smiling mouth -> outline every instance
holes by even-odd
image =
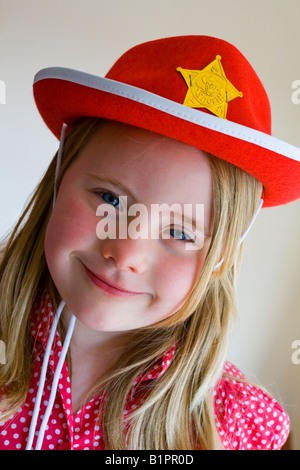
[[[103,279],[97,276],[92,272],[84,265],[83,264],[86,273],[87,275],[93,283],[95,285],[102,290],[112,295],[119,296],[138,296],[144,294],[135,292],[127,291],[118,287],[112,285]]]

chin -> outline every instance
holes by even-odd
[[[124,321],[124,317],[125,313],[120,316],[120,308],[117,313],[107,308],[103,314],[103,307],[93,308],[83,307],[83,305],[75,307],[72,311],[71,305],[67,305],[69,310],[83,326],[91,330],[102,332],[127,331],[131,329],[128,324],[128,321]]]

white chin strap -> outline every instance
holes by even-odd
[[[52,324],[43,362],[35,404],[30,427],[26,450],[32,450],[32,445],[35,434],[42,396],[45,384],[47,369],[55,334],[60,316],[65,305],[64,301],[62,301],[58,308]],[[42,445],[47,424],[53,408],[57,391],[58,384],[61,372],[69,346],[74,328],[76,319],[74,315],[72,315],[68,328],[61,354],[55,372],[53,379],[49,401],[41,424],[36,445],[35,450],[41,450]]]
[[[53,204],[53,208],[54,208],[56,200],[57,192],[57,182],[60,169],[61,165],[63,149],[65,140],[66,132],[68,126],[64,123],[63,122],[61,133],[59,147],[57,157],[56,167],[55,174],[54,187]]]
[[[41,372],[38,390],[30,427],[26,450],[33,450],[32,445],[36,430],[42,396],[45,384],[47,370],[53,342],[59,319],[66,303],[62,300],[54,317],[46,349]],[[41,450],[46,429],[54,404],[61,372],[70,343],[72,336],[76,320],[76,318],[72,313],[62,350],[53,379],[49,400],[38,434],[37,442],[34,450]],[[61,132],[60,142],[58,151],[55,175],[53,202],[53,209],[55,205],[57,193],[57,182],[62,160],[62,155],[67,127],[67,125],[63,124]]]
[[[265,200],[261,199],[258,207],[247,229],[244,233],[239,241],[239,245],[243,242],[250,230],[262,207],[264,201]],[[213,271],[217,270],[222,264],[224,261],[224,256],[220,261],[220,262],[215,265],[213,269]]]

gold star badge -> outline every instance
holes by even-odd
[[[196,108],[204,108],[221,118],[226,119],[228,104],[230,101],[238,97],[242,97],[243,93],[237,90],[226,77],[224,70],[221,64],[221,56],[217,55],[215,60],[203,69],[199,71],[197,70],[190,70],[179,67],[175,69],[181,73],[188,87],[188,90],[183,104],[189,107]]]

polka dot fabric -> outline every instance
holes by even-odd
[[[246,382],[242,373],[236,368],[227,362],[224,368],[224,374],[222,379],[214,390],[214,398],[216,423],[224,448],[230,450],[279,450],[284,444],[289,434],[289,430],[290,424],[288,415],[284,412],[280,405],[264,391]]]
[[[249,450],[280,449],[286,440],[289,433],[289,419],[278,403],[261,390],[243,381],[244,378],[238,369],[226,362],[224,369],[224,375],[215,388],[214,392],[215,414],[216,424],[225,450]],[[102,394],[91,400],[73,416],[70,378],[65,362],[59,380],[55,402],[48,422],[41,450],[104,450],[103,433],[98,418],[99,414],[103,408],[105,398]],[[53,318],[53,311],[50,299],[47,294],[38,308],[34,308],[32,314],[31,333],[34,339],[33,353],[34,357],[32,378],[26,401],[18,411],[5,422],[1,422],[0,412],[0,450],[22,450],[26,448],[27,441],[38,388],[44,354]],[[164,373],[171,361],[175,350],[174,345],[163,357],[142,376],[134,381],[124,412],[124,416],[139,405],[142,399],[138,392],[139,384],[143,381],[157,378]],[[53,377],[62,349],[62,344],[57,331],[52,347],[33,446],[35,448],[38,433],[49,399]]]

